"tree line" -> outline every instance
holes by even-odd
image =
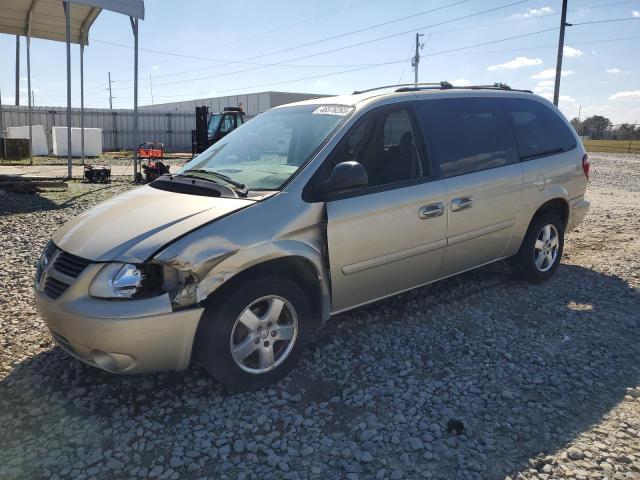
[[[591,140],[640,140],[640,127],[636,124],[629,123],[613,124],[608,118],[599,115],[595,115],[580,121],[577,117],[572,119],[570,123],[580,136],[584,136]]]

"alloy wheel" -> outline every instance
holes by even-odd
[[[257,299],[244,309],[235,322],[230,339],[230,347],[233,360],[242,370],[254,374],[262,374],[274,369],[284,362],[291,352],[295,343],[298,333],[298,320],[296,312],[291,303],[284,298],[277,296],[271,295]]]
[[[559,242],[559,234],[557,228],[552,224],[546,224],[540,231],[537,236],[534,246],[534,259],[537,269],[542,272],[545,272],[552,268],[556,261],[558,256]]]

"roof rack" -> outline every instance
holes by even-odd
[[[508,85],[504,83],[496,83],[489,85],[481,85],[459,86],[455,86],[448,82],[444,81],[445,82],[440,82],[440,89],[464,89],[487,90],[505,90],[512,91],[530,93],[534,93],[530,90],[526,90],[514,89]],[[429,88],[421,87],[420,84],[415,85],[411,86],[404,86],[396,90],[396,92],[403,92],[423,90]]]
[[[440,87],[444,84],[448,84],[448,82],[443,82],[419,83],[395,84],[376,87],[368,89],[362,90],[357,90],[352,93],[353,95],[365,93],[377,90],[392,88],[397,87],[421,86],[428,87],[432,87],[436,86]]]
[[[465,89],[488,90],[504,90],[528,93],[534,93],[530,90],[526,90],[514,89],[504,83],[497,82],[491,85],[454,86],[449,81],[443,81],[439,82],[402,84],[382,86],[353,92],[354,95],[384,89],[398,87],[393,91],[398,93],[434,89],[446,90],[447,89]]]

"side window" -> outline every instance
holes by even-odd
[[[441,177],[446,178],[504,166],[518,162],[517,150],[509,122],[497,98],[460,98],[417,101],[419,114],[431,154],[439,165]]]
[[[337,163],[348,161],[356,161],[362,164],[368,172],[369,186],[379,186],[419,178],[423,175],[423,166],[416,145],[414,128],[407,107],[394,107],[371,112],[361,119],[342,140],[333,154],[329,164],[332,169]]]
[[[220,129],[221,133],[225,134],[230,132],[231,131],[235,128],[235,116],[233,115],[225,115],[223,118],[221,127]]]
[[[575,138],[565,123],[560,119],[556,113],[542,103],[532,100],[510,98],[503,101],[513,120],[521,158],[525,159],[568,150],[576,146]]]

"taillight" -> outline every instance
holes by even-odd
[[[586,152],[582,158],[582,168],[587,180],[589,180],[590,172],[590,164],[589,160],[588,155]]]

